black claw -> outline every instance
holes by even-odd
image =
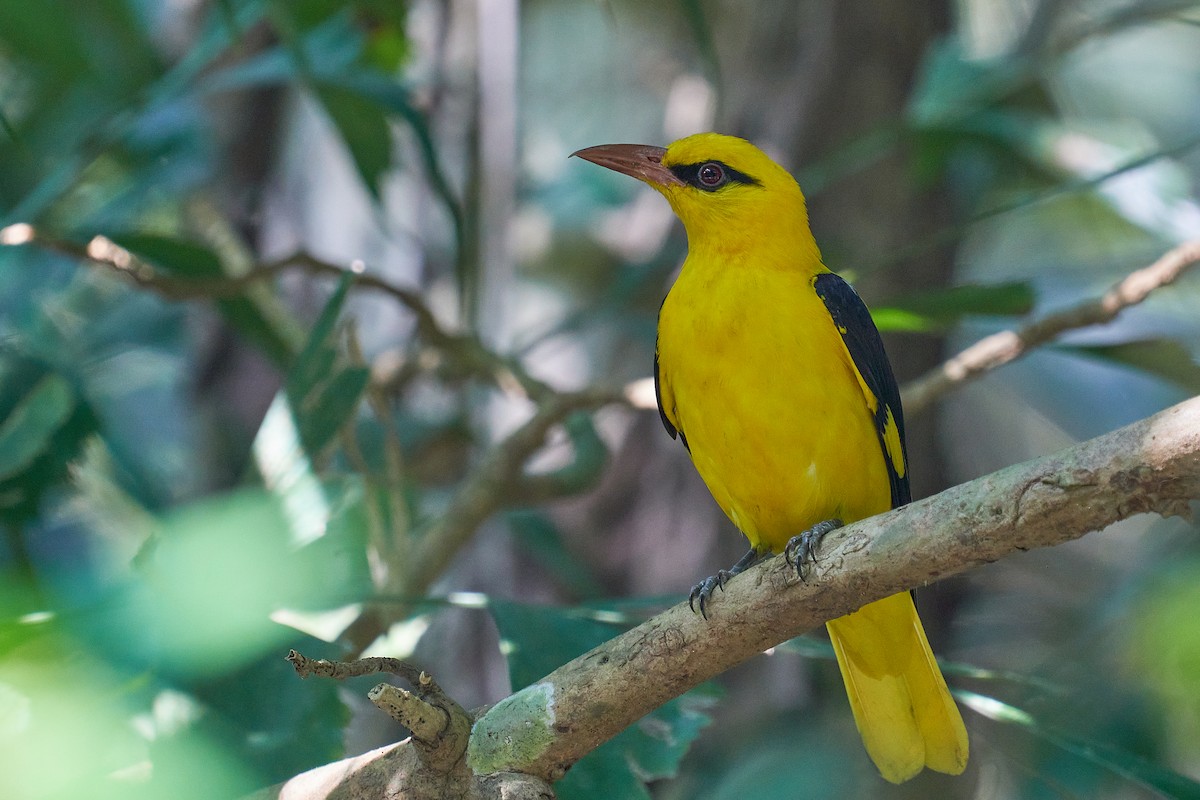
[[[839,519],[830,519],[818,523],[790,540],[784,549],[784,556],[787,564],[795,569],[801,581],[805,581],[805,564],[816,562],[816,549],[822,538],[830,532],[843,526],[843,522]]]
[[[697,612],[696,601],[699,600],[699,612],[702,617],[707,620],[707,612],[706,605],[718,588],[724,591],[726,583],[734,576],[744,571],[754,564],[762,557],[758,551],[752,549],[730,568],[718,570],[716,574],[705,579],[693,586],[689,596],[689,606],[693,612]]]
[[[716,575],[707,577],[693,587],[689,596],[689,606],[693,612],[697,612],[696,603],[698,599],[699,606],[698,612],[707,621],[706,604],[717,588],[724,590],[724,584],[730,575],[726,570],[720,570]]]

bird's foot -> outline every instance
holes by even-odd
[[[816,549],[823,537],[833,530],[843,527],[844,523],[839,519],[829,519],[818,523],[807,530],[789,540],[784,550],[784,556],[787,564],[795,569],[801,581],[805,580],[805,564],[816,563]]]
[[[762,557],[758,551],[751,549],[737,562],[728,569],[721,569],[714,575],[706,578],[693,586],[689,596],[689,607],[707,620],[707,612],[706,605],[718,588],[723,591],[726,582],[734,576],[744,571],[757,562]]]
[[[723,590],[725,582],[732,576],[729,570],[722,569],[712,576],[708,577],[694,585],[689,596],[689,607],[707,620],[707,614],[706,605],[718,588]]]

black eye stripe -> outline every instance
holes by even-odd
[[[712,160],[694,163],[670,166],[669,168],[674,175],[686,184],[708,192],[716,191],[727,185],[737,183],[748,185],[760,185],[759,181],[752,177],[729,166],[723,162]],[[708,185],[700,180],[700,172],[702,168],[709,165],[713,165],[723,170],[725,180],[713,185]]]

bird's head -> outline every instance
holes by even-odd
[[[704,133],[682,138],[665,148],[647,145],[617,144],[589,147],[572,154],[597,164],[644,181],[665,196],[687,230],[690,248],[730,252],[762,247],[764,238],[789,250],[794,259],[797,247],[816,249],[808,225],[804,196],[793,177],[758,148],[744,139],[716,133]]]

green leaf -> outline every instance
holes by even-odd
[[[706,75],[714,86],[720,87],[721,83],[721,75],[720,64],[710,22],[701,0],[680,0],[680,5],[695,43],[699,51]]]
[[[340,370],[320,387],[314,399],[307,401],[301,412],[300,438],[309,453],[318,453],[326,446],[353,414],[370,379],[370,369],[366,367],[352,366]]]
[[[410,44],[403,25],[394,25],[386,23],[376,25],[371,31],[367,43],[365,58],[367,62],[376,68],[391,73],[397,72],[409,57],[411,50]],[[399,7],[398,3],[388,5]]]
[[[26,468],[50,447],[53,437],[68,421],[76,407],[75,393],[65,379],[53,374],[47,374],[36,383],[0,425],[0,480],[7,478]]]
[[[893,300],[889,305],[873,309],[872,316],[880,330],[915,331],[926,331],[942,329],[966,316],[982,315],[1021,316],[1033,310],[1036,298],[1033,288],[1028,282],[1018,281],[991,285],[965,285],[924,292]]]
[[[200,82],[200,91],[205,92],[241,91],[247,89],[311,81],[341,74],[354,66],[361,59],[363,44],[361,32],[352,26],[349,14],[336,14],[321,25],[302,33],[287,31],[282,32],[289,37],[285,44],[267,49],[255,56],[215,71]],[[287,11],[281,4],[275,3],[272,7],[276,21]]]
[[[327,610],[365,599],[374,589],[367,560],[369,524],[362,479],[358,476],[349,476],[344,479],[324,482],[323,487],[326,502],[323,535],[303,547],[298,553],[299,562],[305,572],[313,577],[313,584],[303,597],[297,598],[291,607],[304,610]]]
[[[243,796],[263,783],[227,752],[226,741],[194,736],[189,746],[171,747],[179,731],[210,715],[179,687],[157,682],[147,670],[138,674],[105,660],[96,651],[82,647],[79,638],[56,635],[53,622],[34,644],[24,650],[0,652],[0,718],[5,724],[3,787],[5,798],[46,798],[87,797],[91,800],[124,800],[160,798],[195,800]],[[135,786],[112,775],[114,770],[136,764],[143,770]]]
[[[828,730],[833,721],[827,716],[805,716],[803,721],[796,718],[773,718],[769,715],[753,729],[745,731],[702,765],[692,764],[684,778],[694,791],[686,796],[726,800],[749,798],[756,800],[839,800],[858,797],[889,797],[876,774],[864,785],[861,777],[874,771],[863,763],[868,760],[859,738],[843,730]],[[938,796],[932,793],[927,795],[918,790],[914,796]]]
[[[4,112],[2,108],[0,108],[0,127],[9,139],[15,142],[19,141],[17,133],[14,127],[8,117]]]
[[[497,624],[508,662],[512,689],[516,691],[530,685],[558,667],[628,629],[630,625],[599,621],[594,614],[582,609],[576,610],[514,603],[493,599],[487,605]]]
[[[174,237],[136,232],[119,232],[108,235],[113,241],[156,267],[184,278],[199,280],[207,279],[222,280],[227,276],[218,254],[203,245]],[[215,300],[215,305],[233,328],[259,347],[278,365],[284,365],[291,359],[292,348],[250,297],[234,297]]]
[[[223,277],[224,273],[220,259],[214,251],[197,243],[175,237],[149,233],[120,231],[107,234],[111,240],[145,260],[164,270],[185,278],[204,278]]]
[[[285,384],[287,397],[293,404],[298,417],[303,414],[308,404],[308,398],[314,395],[329,378],[333,371],[338,357],[338,349],[331,343],[321,339],[319,346],[297,360],[288,374]],[[310,333],[309,346],[315,342]]]
[[[221,22],[228,32],[230,39],[234,39],[239,37],[242,31],[238,21],[238,10],[235,5],[234,0],[217,0],[215,4],[215,8]]]
[[[354,279],[353,273],[345,273],[315,323],[303,348],[286,379],[285,389],[305,451],[312,454],[321,450],[352,415],[369,381],[369,369],[358,365],[336,368],[339,352],[334,333],[338,319]]]
[[[608,462],[608,450],[595,428],[592,414],[583,412],[578,412],[568,416],[563,425],[574,449],[572,461],[547,476],[553,479],[556,492],[562,495],[576,494],[591,488],[599,479]]]
[[[703,727],[711,721],[705,710],[716,700],[716,688],[700,687],[655,710],[579,761],[555,787],[561,800],[598,800],[609,798],[650,799],[644,782],[674,776],[681,760]],[[598,619],[594,612],[516,604],[493,599],[488,605],[498,627],[509,666],[512,688],[516,691],[535,682],[558,667],[628,628]]]
[[[330,17],[344,9],[347,4],[344,0],[289,0],[282,2],[275,0],[275,7],[282,13],[286,13],[297,29],[308,29],[313,28],[327,21]]]
[[[0,28],[3,32],[6,61],[16,64],[36,64],[42,67],[41,80],[66,85],[79,81],[88,69],[88,52],[82,37],[82,29],[72,26],[68,4],[61,2],[46,2],[44,7],[32,13],[30,8],[23,8],[17,3],[0,3]]]
[[[280,391],[267,411],[252,446],[255,463],[265,485],[275,496],[283,509],[290,543],[303,548],[302,552],[319,552],[325,555],[303,561],[317,578],[302,599],[305,607],[327,607],[326,603],[343,604],[356,598],[369,583],[366,578],[364,534],[367,529],[362,488],[356,482],[322,483],[314,469],[312,460],[303,446],[294,412],[284,393]],[[313,546],[324,539],[332,540],[320,546],[323,550]]]
[[[15,61],[18,69],[24,67],[36,81],[67,86],[89,86],[98,106],[104,107],[104,93],[128,97],[151,81],[160,71],[158,56],[134,8],[126,3],[113,0],[97,0],[87,3],[75,3],[68,0],[44,0],[34,8],[13,2],[0,3],[0,24],[8,63]]]
[[[256,767],[263,783],[280,782],[309,769],[342,758],[344,729],[351,716],[339,695],[340,687],[337,681],[299,681],[291,666],[281,655],[288,649],[295,649],[313,658],[337,658],[342,655],[339,648],[311,637],[295,635],[277,649],[239,670],[214,680],[201,681],[195,688],[195,694],[209,711],[189,733],[228,743],[244,762]]]
[[[277,494],[287,510],[293,542],[308,544],[329,534],[339,501],[321,481],[313,467],[313,458],[351,417],[369,380],[369,369],[358,365],[336,367],[340,351],[335,334],[338,319],[354,279],[353,273],[346,273],[328,300],[285,380],[284,388],[279,392],[265,415],[253,445],[255,462],[265,484]],[[356,489],[354,505],[358,512],[364,500]],[[365,522],[357,528],[365,530]]]
[[[1060,733],[1043,725],[1032,715],[1022,709],[995,698],[964,690],[958,690],[953,693],[964,705],[985,717],[999,723],[1019,728],[1048,743],[1099,768],[1167,797],[1179,800],[1200,800],[1200,782],[1151,762],[1131,752],[1086,739]]]
[[[379,201],[382,178],[391,165],[392,137],[387,118],[380,106],[361,95],[330,84],[322,83],[316,87],[316,94],[341,136],[348,149],[361,178],[374,198]]]
[[[412,102],[408,88],[383,74],[364,70],[356,72],[324,76],[323,85],[335,85],[358,94],[403,119],[415,135],[427,176],[435,193],[451,217],[459,259],[458,268],[462,268],[461,258],[466,245],[466,224],[462,208],[441,164],[433,134],[425,116]],[[464,285],[465,277],[461,272],[458,276],[460,288]]]
[[[331,342],[332,334],[354,279],[353,273],[345,273],[314,324],[303,348],[297,356],[289,371],[285,386],[289,397],[296,406],[301,405],[305,397],[328,376],[337,349]]]
[[[970,284],[928,291],[895,300],[890,305],[928,316],[952,321],[964,315],[1000,315],[1011,316],[1028,314],[1034,307],[1036,297],[1032,286],[1025,280],[988,285]]]
[[[1059,346],[1054,349],[1075,353],[1134,368],[1166,380],[1194,393],[1200,392],[1200,367],[1190,351],[1178,341],[1167,339],[1149,339],[1110,345],[1073,346]]]
[[[302,556],[290,529],[292,510],[280,498],[261,490],[249,490],[212,498],[175,510],[162,520],[142,569],[116,600],[84,622],[89,634],[123,657],[155,666],[155,672],[189,678],[207,675],[210,679],[242,668],[278,648],[295,633],[271,620],[270,612],[307,598],[320,583],[314,579],[317,566]]]
[[[928,318],[916,313],[894,308],[885,307],[872,309],[871,316],[878,329],[883,332],[927,332],[936,330],[937,326]]]
[[[664,705],[584,757],[554,786],[559,800],[605,800],[612,798],[651,800],[645,782],[675,777],[678,773],[678,765],[703,728],[711,722],[708,710],[718,697],[714,689],[698,688]]]
[[[953,128],[973,120],[976,113],[992,106],[1018,88],[1028,79],[1028,73],[1020,62],[999,60],[983,61],[969,57],[958,40],[948,37],[929,47],[907,110],[908,123],[919,129],[938,129]]]
[[[1172,557],[1170,565],[1161,563],[1147,575],[1145,585],[1138,588],[1132,614],[1127,617],[1130,636],[1123,644],[1124,656],[1121,662],[1129,674],[1138,676],[1139,684],[1148,690],[1158,711],[1160,730],[1170,731],[1180,746],[1176,752],[1183,760],[1194,757],[1200,737],[1200,694],[1197,690],[1197,666],[1200,662],[1200,626],[1196,625],[1196,609],[1200,599],[1200,559],[1193,557]]]
[[[255,437],[252,448],[255,464],[264,484],[277,495],[287,512],[288,529],[292,541],[303,546],[326,535],[329,509],[329,500],[313,467],[312,460],[302,445],[296,412],[286,393],[278,392],[266,413]]]
[[[603,590],[586,564],[568,550],[558,528],[550,517],[539,511],[512,511],[506,515],[506,521],[516,540],[524,547],[553,575],[578,597],[588,598],[601,596]]]
[[[1050,696],[1064,696],[1068,690],[1063,686],[1033,675],[1016,672],[978,667],[972,664],[947,660],[939,658],[937,662],[944,675],[968,678],[980,681],[991,681],[1007,683],[1034,690]],[[836,657],[832,645],[826,640],[816,639],[803,635],[778,645],[777,650],[793,653],[805,658],[827,661],[834,661]]]

